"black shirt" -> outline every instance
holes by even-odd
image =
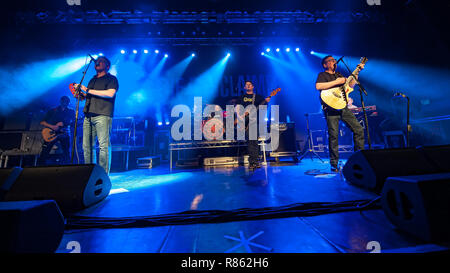
[[[104,115],[112,117],[113,115],[116,95],[111,98],[105,98],[89,94],[87,94],[85,106],[83,112],[88,116],[89,114],[100,115]],[[100,91],[102,90],[115,89],[117,93],[119,86],[118,81],[116,77],[108,73],[98,79],[95,75],[89,82],[87,88]]]
[[[317,77],[316,82],[316,83],[320,83],[329,82],[333,81],[340,77],[344,77],[341,73],[337,72],[334,73],[336,74],[332,74],[327,72],[320,72]],[[320,102],[324,111],[328,111],[339,112],[339,110],[334,109],[328,106],[320,99]]]
[[[75,112],[74,110],[69,108],[65,108],[64,110],[59,106],[57,107],[52,109],[47,112],[43,120],[44,121],[52,125],[56,125],[59,121],[63,123],[63,127],[60,129],[68,132],[69,130],[69,126],[73,123],[75,116]]]
[[[243,106],[244,108],[252,104],[256,107],[257,114],[256,116],[256,120],[254,120],[246,121],[247,124],[252,123],[257,121],[258,117],[258,106],[264,103],[265,102],[265,98],[257,94],[250,94],[244,93],[245,94],[241,95],[237,101],[237,104],[239,104]],[[253,104],[253,96],[255,95],[255,99],[254,97],[255,102]]]
[[[264,102],[265,100],[266,99],[256,93],[255,95],[255,102],[253,103],[253,99],[253,94],[249,94],[245,93],[246,94],[241,95],[238,100],[237,103],[245,107],[251,104],[252,104],[252,102],[258,110],[258,106]]]

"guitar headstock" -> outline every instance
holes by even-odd
[[[360,62],[360,64],[365,64],[368,60],[368,58],[366,57],[361,57]]]
[[[274,96],[279,92],[281,91],[281,88],[277,88],[273,90],[272,90],[270,94],[270,97]]]

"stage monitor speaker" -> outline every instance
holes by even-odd
[[[270,133],[272,137],[272,135],[277,133],[279,136],[279,144],[276,150],[273,150],[273,146],[271,151],[275,153],[280,152],[297,152],[296,142],[295,127],[295,123],[280,123],[278,124],[272,124],[271,127],[271,131]]]
[[[83,165],[50,166],[42,167],[28,167],[24,168],[14,181],[5,189],[4,181],[0,181],[0,186],[5,193],[3,201],[47,200],[55,200],[60,208],[64,212],[72,212],[86,208],[95,204],[107,197],[111,188],[111,183],[109,178],[103,168],[95,164],[87,164]],[[9,171],[5,169],[1,172]]]
[[[64,231],[64,219],[55,201],[51,200],[40,200],[37,201],[0,202],[0,252],[19,253],[51,253],[56,251],[61,241]]]
[[[354,152],[347,161],[343,168],[343,174],[346,180],[352,184],[358,186],[368,189],[377,193],[381,193],[382,188],[385,182],[388,177],[415,175],[450,172],[450,164],[446,164],[450,155],[450,146],[428,146],[430,147],[397,149],[365,150]]]
[[[414,176],[392,177],[388,178],[382,191],[382,207],[388,219],[400,229],[408,233],[428,242],[446,242],[450,241],[450,173],[443,173],[439,174],[431,174]]]

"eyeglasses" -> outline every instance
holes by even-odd
[[[335,62],[337,61],[333,58],[334,59],[329,59],[324,62],[326,63],[331,62]]]

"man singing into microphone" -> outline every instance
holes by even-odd
[[[99,157],[98,164],[105,169],[106,173],[109,174],[110,168],[111,150],[110,137],[115,100],[119,85],[116,77],[108,73],[111,63],[107,58],[102,56],[95,61],[95,69],[97,73],[89,82],[87,87],[83,86],[80,87],[85,93],[86,100],[84,109],[83,111],[85,115],[83,126],[83,144],[84,160],[86,164],[94,163],[96,162],[95,139],[98,138],[99,148]]]
[[[358,121],[355,116],[347,106],[341,110],[337,110],[327,105],[320,99],[323,111],[325,115],[328,129],[328,135],[329,153],[331,169],[332,172],[339,172],[338,165],[339,158],[338,153],[339,120],[342,120],[352,132],[353,134],[354,147],[355,151],[364,149],[364,131],[361,125]],[[320,91],[344,85],[347,79],[343,75],[336,71],[337,63],[333,57],[329,55],[322,59],[322,65],[325,71],[319,73],[316,82],[316,89]],[[356,84],[356,80],[352,80],[349,85],[352,87]],[[361,70],[365,64],[361,64]]]

